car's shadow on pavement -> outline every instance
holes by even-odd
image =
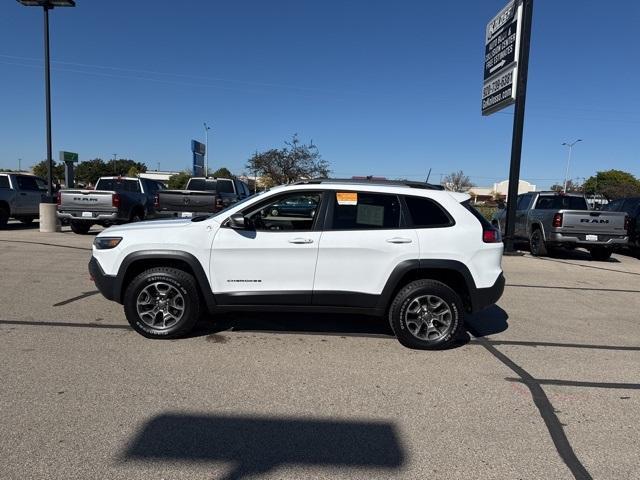
[[[297,333],[336,336],[354,336],[363,337],[394,338],[393,333],[386,319],[360,315],[307,313],[273,312],[239,312],[223,314],[205,318],[201,321],[192,332],[190,336],[203,336],[223,332],[260,332],[282,334],[293,334]]]
[[[611,258],[604,260],[595,260],[587,250],[578,248],[572,249],[558,248],[550,251],[546,257],[539,257],[543,258],[588,261],[598,263],[621,263],[617,258]],[[523,252],[530,253],[527,245],[517,245],[518,249]],[[615,251],[614,253],[620,254],[622,251]]]
[[[27,224],[15,221],[11,221],[3,227],[1,231],[8,231],[31,230],[35,230],[39,229],[39,222],[34,222]]]
[[[261,312],[249,313],[234,313],[203,319],[191,333],[189,337],[211,336],[212,341],[224,341],[218,334],[222,332],[234,333],[247,332],[258,332],[278,334],[299,334],[332,336],[394,339],[395,337],[386,318],[350,314],[292,313]],[[468,332],[472,332],[474,337],[484,337],[505,331],[508,327],[508,314],[496,304],[476,314],[467,314],[465,318],[465,330],[450,348],[457,348],[470,342],[471,338]]]

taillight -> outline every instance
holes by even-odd
[[[120,206],[120,196],[118,193],[114,193],[113,195],[112,193],[112,206],[115,208],[119,208]]]
[[[492,228],[488,228],[483,230],[483,242],[486,243],[497,243],[502,241],[500,232],[496,229]]]
[[[555,214],[554,214],[552,222],[552,227],[557,228],[562,227],[563,219],[563,214],[561,213],[557,213]]]
[[[159,196],[157,193],[154,197],[154,208],[157,209],[159,208]]]
[[[59,207],[61,204],[61,193],[59,190],[56,195],[56,202]]]
[[[625,231],[629,231],[630,227],[630,218],[627,214],[625,217],[624,223],[624,227]]]

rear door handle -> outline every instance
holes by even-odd
[[[309,244],[313,243],[313,240],[309,238],[295,238],[289,240],[289,243],[298,244]]]
[[[400,244],[412,243],[412,240],[408,238],[396,237],[385,240],[389,243]]]

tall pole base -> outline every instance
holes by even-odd
[[[53,233],[61,231],[61,225],[57,216],[57,205],[54,203],[39,203],[39,226],[40,232],[45,233]]]

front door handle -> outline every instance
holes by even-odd
[[[408,238],[396,237],[385,240],[389,243],[400,244],[412,243],[412,240]]]
[[[309,238],[295,238],[289,240],[289,243],[298,244],[309,244],[313,243],[313,240]]]

